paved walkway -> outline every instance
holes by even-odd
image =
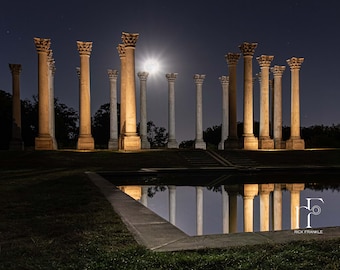
[[[340,227],[334,227],[310,230],[286,231],[244,233],[240,233],[200,236],[189,236],[182,231],[159,216],[137,201],[136,201],[118,189],[112,184],[101,176],[92,172],[87,172],[88,176],[92,181],[101,191],[106,198],[111,204],[114,210],[121,218],[135,238],[138,243],[151,250],[158,251],[166,251],[193,250],[207,248],[224,248],[247,245],[273,243],[281,243],[300,240],[310,240],[315,239],[320,240],[340,238]]]

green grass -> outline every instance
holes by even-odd
[[[157,153],[155,157],[149,153],[145,155],[112,153],[106,152],[89,153],[63,152],[0,152],[0,269],[151,269],[320,269],[340,269],[340,239],[329,241],[296,242],[286,244],[253,246],[225,249],[215,249],[195,251],[157,253],[149,251],[138,245],[110,205],[83,172],[90,169],[129,168],[147,165],[156,159],[172,157],[171,164],[175,163],[176,156],[172,152],[168,157],[163,153]],[[160,166],[162,161],[156,161]],[[131,157],[133,163],[128,162]],[[170,160],[163,160],[164,164]]]

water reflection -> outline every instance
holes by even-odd
[[[190,235],[243,232],[278,230],[318,227],[340,226],[339,204],[340,206],[339,188],[338,184],[327,185],[318,183],[264,183],[258,184],[239,184],[212,186],[177,186],[173,185],[141,186],[120,186],[119,188],[158,214]]]

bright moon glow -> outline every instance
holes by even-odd
[[[151,74],[157,73],[157,72],[159,69],[159,65],[157,61],[153,59],[149,59],[151,60],[147,60],[144,65],[144,69],[145,71],[150,73]]]

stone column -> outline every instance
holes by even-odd
[[[176,186],[168,186],[169,192],[169,222],[174,225],[176,224]]]
[[[229,199],[229,233],[235,233],[238,231],[237,226],[237,196],[239,193],[240,189],[239,185],[226,185],[225,188],[226,192],[227,191]]]
[[[142,149],[150,149],[150,144],[147,137],[147,105],[146,98],[147,84],[147,80],[149,73],[147,72],[138,72],[138,76],[140,80],[140,128],[139,128],[141,140],[141,145]]]
[[[197,186],[196,189],[196,214],[197,212],[196,219],[197,231],[197,235],[203,235],[203,187],[199,186]]]
[[[282,230],[282,184],[274,184],[273,199],[273,231]]]
[[[147,207],[147,205],[148,199],[147,201],[148,193],[148,186],[142,186],[141,191],[141,202],[143,205]]]
[[[299,93],[299,71],[304,60],[304,58],[291,57],[293,58],[287,60],[288,65],[290,66],[291,74],[291,132],[290,139],[286,143],[286,148],[294,150],[302,150],[305,148],[305,144],[304,140],[300,136],[300,103],[299,98],[300,100]]]
[[[305,189],[304,184],[300,183],[298,184],[286,184],[286,189],[290,191],[291,198],[290,199],[291,222],[291,229],[299,229],[299,219],[300,199],[300,192]]]
[[[38,55],[38,88],[39,122],[39,132],[38,137],[35,138],[35,150],[53,150],[53,139],[50,133],[50,119],[49,115],[50,107],[49,91],[50,91],[49,85],[48,70],[48,54],[51,42],[50,39],[34,38],[36,48]]]
[[[119,145],[119,149],[123,149],[122,143],[125,131],[126,121],[126,108],[125,104],[126,104],[125,98],[126,94],[126,59],[125,48],[124,44],[118,44],[117,49],[119,54],[121,67],[120,78],[120,114]]]
[[[270,69],[274,76],[273,98],[273,104],[274,102],[273,108],[274,112],[273,113],[273,130],[274,148],[277,149],[284,149],[285,147],[285,143],[282,139],[282,76],[284,71],[286,67],[284,66],[278,66],[276,65]]]
[[[117,83],[118,71],[116,70],[109,69],[107,70],[110,82],[110,136],[108,144],[108,149],[113,150],[117,150],[119,149],[118,140],[118,129],[117,108]]]
[[[167,146],[167,148],[178,148],[178,144],[176,140],[175,133],[175,93],[174,84],[175,80],[177,77],[178,73],[169,73],[165,75],[168,81],[168,105],[169,109],[168,118],[168,126],[169,136]]]
[[[92,49],[92,42],[87,42],[77,41],[77,45],[80,57],[80,88],[79,113],[80,117],[79,122],[79,136],[77,144],[77,150],[94,150],[94,140],[91,133],[91,114],[90,83],[90,65],[89,60]]]
[[[122,39],[125,47],[126,63],[126,69],[125,74],[126,78],[125,85],[126,83],[125,96],[125,111],[126,115],[125,132],[122,138],[122,150],[141,150],[141,142],[140,138],[137,133],[136,118],[136,97],[135,74],[135,46],[139,36],[139,34],[125,33],[124,31],[122,34]]]
[[[269,198],[270,192],[274,190],[274,184],[261,184],[259,185],[260,203],[260,231],[269,231],[270,217],[270,210],[269,212],[270,206],[270,200]]]
[[[229,196],[227,191],[226,190],[224,185],[221,186],[222,194],[222,230],[223,234],[225,234],[229,233]]]
[[[57,143],[55,135],[55,112],[54,93],[54,79],[56,68],[52,50],[49,50],[48,57],[48,67],[49,73],[48,71],[49,83],[49,90],[50,88],[49,95],[50,104],[49,108],[50,108],[49,113],[50,121],[49,119],[50,128],[50,132],[53,142],[53,148],[54,150],[58,149]]]
[[[229,84],[229,77],[227,76],[220,76],[219,79],[221,83],[222,87],[222,124],[221,141],[218,146],[219,151],[220,150],[224,150],[226,141],[228,137],[229,129],[229,90],[228,92]]]
[[[253,202],[254,198],[258,193],[258,184],[244,184],[244,198],[243,196],[244,204],[244,232],[253,232]]]
[[[203,127],[202,102],[202,86],[206,75],[195,74],[194,76],[194,80],[196,85],[196,130],[195,149],[206,149],[206,144],[203,140]]]
[[[225,57],[228,65],[229,75],[229,101],[228,99],[229,107],[229,127],[228,132],[229,132],[227,140],[225,143],[225,148],[234,149],[239,147],[237,132],[237,75],[237,71],[236,67],[240,57],[240,53],[228,53]]]
[[[20,88],[20,75],[22,68],[21,64],[9,64],[9,66],[12,76],[12,134],[9,147],[10,150],[24,150],[24,143],[22,139],[21,114]]]
[[[259,64],[261,69],[261,73],[260,108],[260,121],[259,136],[258,149],[274,149],[274,141],[270,137],[269,126],[270,128],[270,114],[269,91],[269,68],[274,56],[264,55],[260,55],[262,56],[256,58]]]
[[[245,42],[239,46],[244,58],[244,109],[243,122],[244,126],[243,139],[243,148],[246,150],[258,150],[258,142],[257,138],[253,135],[253,82],[252,65],[252,61],[254,53],[255,48],[257,47],[257,43],[249,43]]]

